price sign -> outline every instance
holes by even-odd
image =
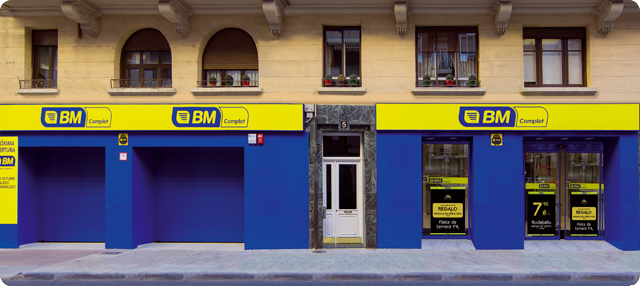
[[[556,213],[555,208],[556,196],[554,192],[539,192],[528,192],[526,201],[527,205],[527,227],[528,235],[549,236],[554,236],[556,228]]]

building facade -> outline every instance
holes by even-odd
[[[0,164],[0,248],[42,241],[105,242],[107,248],[132,248],[150,242],[240,242],[248,249],[355,247],[380,248],[420,248],[423,239],[470,239],[477,249],[523,249],[525,239],[601,239],[623,250],[640,250],[640,201],[638,145],[640,81],[633,68],[640,60],[640,8],[630,0],[508,1],[362,0],[344,1],[268,0],[225,1],[175,0],[117,2],[97,0],[47,0],[32,2],[9,0],[0,9]]]

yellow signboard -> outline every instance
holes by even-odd
[[[428,178],[427,179],[427,183],[432,184],[468,184],[468,178],[466,177],[430,177]]]
[[[525,185],[525,189],[529,190],[530,189],[537,189],[546,190],[544,189],[555,190],[556,188],[556,184],[554,183],[526,183]]]
[[[600,130],[639,131],[640,108],[638,104],[503,104],[376,104],[377,130],[534,130],[538,131],[549,130]]]
[[[433,218],[462,218],[464,209],[462,203],[433,203]]]
[[[299,131],[303,131],[303,104],[194,104],[190,105],[162,104],[124,104],[122,105],[0,105],[0,130],[7,131],[50,130],[80,130],[89,131],[112,130],[222,130]]]
[[[597,218],[597,214],[596,207],[572,207],[572,220],[577,220],[581,221],[588,220],[596,220]]]
[[[17,224],[18,187],[18,137],[0,137],[0,224]]]

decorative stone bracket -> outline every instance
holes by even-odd
[[[95,37],[99,34],[100,19],[101,15],[98,9],[86,0],[64,0],[61,5],[61,9],[64,14],[69,18],[79,23],[83,32]]]
[[[612,29],[614,25],[614,21],[620,16],[623,10],[624,6],[624,2],[621,0],[603,0],[599,6],[597,16],[597,20],[598,28],[599,32],[603,35],[607,35]]]
[[[407,34],[406,33],[408,22],[408,0],[395,0],[394,10],[396,21],[396,25],[398,34],[403,35]]]
[[[273,35],[278,36],[282,34],[282,26],[283,22],[282,18],[284,17],[286,7],[289,6],[288,2],[285,0],[263,0],[262,5],[263,11],[267,20],[269,25],[269,29]]]
[[[173,25],[174,30],[179,34],[185,36],[189,35],[190,27],[190,18],[192,14],[189,9],[182,1],[178,0],[160,0],[158,4],[158,8],[163,17],[170,21]]]
[[[495,14],[496,12],[495,19],[495,30],[497,35],[502,35],[506,32],[508,28],[509,22],[512,12],[512,1],[508,0],[496,0],[494,8]]]

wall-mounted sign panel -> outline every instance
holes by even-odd
[[[488,105],[473,104],[376,104],[377,130],[523,130],[547,131],[558,130],[579,130],[604,131],[608,130],[625,131],[638,131],[640,127],[640,112],[638,104],[518,104],[511,105],[497,104]]]
[[[113,130],[251,130],[303,131],[303,104],[249,104],[239,105],[229,104],[211,105],[207,104],[201,105],[140,104],[138,105],[0,105],[0,130],[7,131],[54,130],[83,130],[88,131]]]
[[[18,137],[0,137],[0,224],[17,224],[18,191]]]

